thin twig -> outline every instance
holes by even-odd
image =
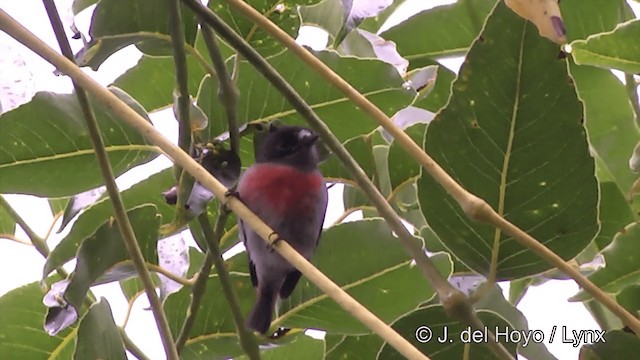
[[[177,275],[166,269],[162,267],[155,264],[150,263],[146,263],[148,270],[155,272],[164,276],[171,280],[184,286],[190,287],[193,286],[193,281],[190,280]]]
[[[230,140],[230,149],[237,155],[239,152],[240,141],[239,136],[237,118],[237,104],[238,92],[234,82],[232,81],[228,72],[223,58],[215,37],[215,33],[211,29],[206,23],[202,22],[201,27],[203,37],[216,72],[218,76],[219,90],[219,98],[225,108],[227,118]]]
[[[93,95],[95,99],[108,108],[116,115],[139,132],[150,142],[164,150],[173,161],[177,162],[197,180],[219,199],[223,200],[232,211],[258,234],[269,242],[273,249],[286,259],[322,291],[336,301],[339,305],[380,336],[403,355],[411,359],[426,359],[428,358],[401,336],[354,299],[311,264],[285,241],[272,242],[274,232],[237,198],[225,196],[229,191],[188,154],[183,151],[160,133],[142,117],[118,98],[86,74],[72,62],[57,53],[11,17],[0,8],[0,29],[33,51],[68,76]]]
[[[298,45],[290,36],[247,4],[239,0],[224,0],[274,37],[306,63],[326,80],[339,90],[359,108],[367,114],[392,135],[395,140],[412,157],[453,197],[469,218],[491,224],[534,252],[543,259],[569,276],[585,290],[604,305],[637,333],[640,333],[640,320],[634,316],[621,306],[609,295],[596,286],[592,282],[551,250],[523,231],[497,214],[486,201],[467,191],[448,174],[418,145],[383,112],[332,70],[302,46]],[[182,0],[188,4],[196,4],[191,0]]]
[[[167,358],[171,360],[178,360],[178,355],[174,346],[171,332],[160,301],[155,291],[155,287],[149,272],[146,267],[144,258],[129,220],[118,189],[115,183],[114,176],[99,128],[96,118],[85,91],[74,81],[74,88],[85,119],[91,140],[105,183],[114,211],[116,221],[127,249],[145,289],[160,334]],[[53,0],[43,0],[46,10],[63,54],[70,63],[74,64],[74,58],[55,4]]]

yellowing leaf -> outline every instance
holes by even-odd
[[[562,44],[566,43],[566,30],[562,18],[558,4],[559,0],[505,0],[506,5],[519,15],[535,24],[539,31],[540,35],[545,37],[553,41],[558,44]]]

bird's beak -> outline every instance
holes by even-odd
[[[316,134],[309,132],[309,133],[300,138],[299,141],[300,146],[306,147],[310,147],[318,140],[319,136]]]

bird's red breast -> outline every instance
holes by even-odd
[[[291,212],[306,211],[314,208],[320,189],[324,186],[323,179],[319,172],[304,172],[287,165],[262,163],[253,165],[243,176],[238,187],[238,192],[242,201],[248,205],[260,203],[264,201],[269,203],[273,210],[283,215]]]

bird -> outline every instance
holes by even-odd
[[[240,178],[236,192],[240,200],[278,234],[279,239],[283,239],[309,261],[313,255],[319,242],[328,201],[328,194],[324,179],[318,168],[319,164],[317,145],[318,135],[308,128],[297,126],[276,125],[271,124],[256,154],[256,162],[245,171]],[[271,247],[254,231],[239,219],[239,235],[245,246],[249,260],[249,270],[252,284],[256,291],[256,301],[246,320],[247,326],[264,335],[271,325],[272,317],[277,300],[290,297],[302,274]]]

